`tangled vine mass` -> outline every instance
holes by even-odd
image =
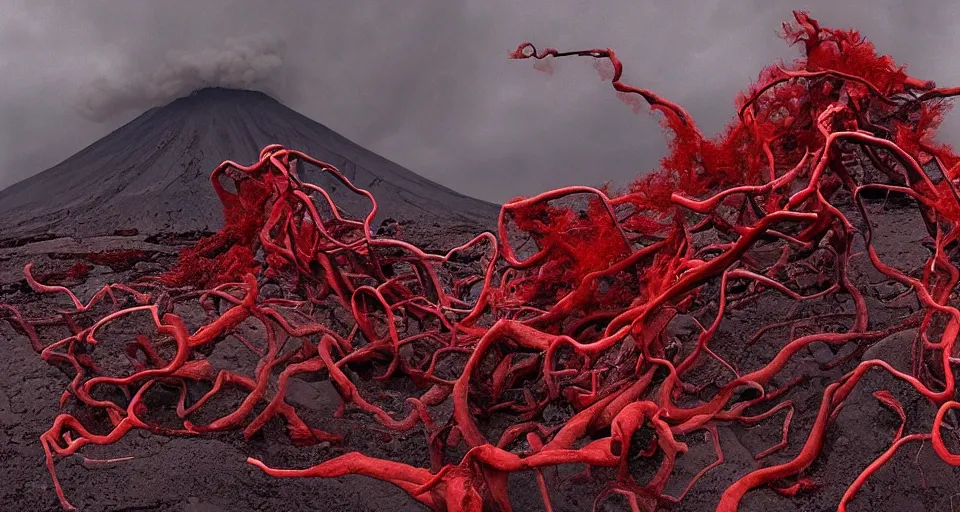
[[[269,145],[252,166],[226,161],[210,177],[224,208],[225,228],[181,252],[176,267],[152,277],[104,287],[85,304],[67,287],[45,284],[26,267],[27,282],[36,293],[66,296],[73,303],[56,317],[74,334],[54,342],[40,339],[37,323],[11,306],[2,306],[3,316],[49,363],[64,367],[73,377],[60,399],[108,418],[111,430],[97,435],[75,414],[63,412],[40,438],[62,507],[73,509],[57,479],[54,462],[91,444],[111,444],[137,428],[176,437],[240,429],[248,439],[274,420],[281,421],[296,444],[339,443],[342,437],[309,425],[285,397],[291,377],[306,374],[329,380],[342,400],[336,415],[359,414],[391,431],[423,431],[429,464],[383,459],[354,450],[304,469],[275,468],[253,458],[247,462],[275,477],[367,476],[391,483],[433,510],[512,509],[506,483],[513,472],[533,472],[547,510],[552,508],[547,474],[560,465],[577,464],[599,489],[595,504],[616,495],[636,511],[654,511],[674,505],[724,458],[718,426],[782,420],[783,441],[755,455],[756,466],[722,491],[716,510],[734,512],[749,491],[766,486],[786,496],[818,491],[805,471],[820,457],[828,430],[856,386],[869,372],[884,372],[922,396],[932,407],[931,429],[908,434],[905,407],[888,389],[873,394],[900,421],[888,449],[854,478],[837,505],[844,511],[867,480],[908,443],[928,443],[944,463],[960,465],[947,431],[957,429],[955,375],[960,311],[955,293],[960,229],[959,158],[933,138],[952,97],[960,92],[911,77],[853,30],[827,29],[801,11],[782,35],[804,51],[794,63],[769,66],[736,101],[737,116],[720,135],[706,139],[686,110],[655,93],[621,82],[622,64],[611,49],[564,52],[521,44],[510,58],[536,60],[539,70],[556,57],[592,57],[599,74],[633,107],[648,103],[668,133],[669,149],[658,170],[641,176],[626,189],[567,187],[503,204],[496,234],[486,232],[443,255],[424,251],[411,243],[373,232],[378,202],[331,166],[292,149]],[[802,350],[816,343],[855,346],[857,350],[828,364],[849,369],[824,387],[803,445],[788,444],[791,417],[800,405],[786,398],[798,379],[777,378]],[[891,196],[910,206],[926,225],[929,257],[921,269],[903,269],[876,250],[876,223],[866,203]],[[878,325],[853,266],[871,266],[919,304],[915,311],[887,325]],[[372,205],[362,221],[342,213],[327,190],[300,179],[295,161],[328,173]],[[774,297],[791,312],[727,339],[718,338],[721,324],[735,311]],[[132,316],[147,320],[122,349],[125,367],[98,364],[98,334]],[[672,496],[666,488],[695,433],[712,446],[716,456]],[[897,368],[882,359],[856,358],[881,339],[912,329],[912,368]],[[208,356],[215,344],[241,343],[257,363],[246,369],[218,369]],[[771,359],[730,361],[731,345],[746,353],[761,337],[780,345]],[[201,419],[205,407],[228,389],[244,396],[227,415]],[[163,416],[149,398],[156,387],[179,393],[175,414]],[[830,301],[840,309],[826,314],[804,307]],[[654,467],[647,479],[633,470],[639,462]],[[182,316],[189,310],[201,313],[195,328]],[[768,457],[790,450],[795,454],[770,465]],[[93,316],[88,313],[106,304],[111,311]],[[695,325],[693,330],[677,330],[679,320]],[[390,383],[391,393],[371,391]]]

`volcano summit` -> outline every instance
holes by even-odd
[[[95,236],[133,227],[144,233],[203,231],[215,231],[222,223],[222,207],[209,181],[209,172],[226,159],[245,165],[256,162],[261,148],[275,143],[310,154],[338,168],[356,186],[371,191],[381,204],[377,221],[389,217],[427,225],[438,224],[471,232],[491,228],[498,212],[497,205],[470,198],[428,180],[364,148],[260,92],[209,87],[145,113],[56,166],[0,191],[0,222],[5,238],[41,233],[79,237]],[[321,173],[307,168],[300,177],[336,193],[339,182]],[[351,215],[362,216],[369,210],[369,202],[358,196],[337,203]]]

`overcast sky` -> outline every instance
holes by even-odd
[[[529,61],[508,61],[506,54],[524,40],[565,50],[611,47],[621,55],[629,82],[654,90],[686,106],[709,135],[721,129],[733,114],[733,96],[755,79],[760,69],[778,58],[792,59],[799,54],[775,36],[794,8],[806,9],[826,27],[855,27],[915,75],[945,85],[960,84],[960,2],[949,0],[910,1],[630,0],[323,0],[162,0],[65,1],[0,0],[0,189],[54,165],[149,108],[167,102],[204,83],[245,84],[274,94],[280,101],[370,149],[422,175],[464,193],[497,202],[570,184],[624,183],[656,166],[665,146],[658,123],[645,113],[634,115],[599,78],[589,59],[559,59],[552,75],[536,72]],[[951,115],[942,140],[960,145],[960,114]]]

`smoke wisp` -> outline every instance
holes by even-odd
[[[283,85],[281,75],[277,72],[282,68],[285,46],[282,40],[266,34],[260,34],[253,36],[226,40],[222,49],[207,48],[199,52],[170,55],[160,66],[149,69],[138,69],[135,65],[112,76],[102,76],[81,87],[75,103],[76,111],[85,118],[97,122],[104,122],[124,112],[135,109],[144,110],[161,105],[204,87],[221,87],[257,90],[270,94]],[[150,65],[144,62],[140,67]]]

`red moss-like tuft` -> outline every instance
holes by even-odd
[[[237,180],[237,194],[226,191],[217,181],[215,185],[224,207],[225,226],[215,234],[201,239],[198,243],[181,251],[176,267],[159,277],[159,281],[169,286],[214,286],[235,280],[260,266],[254,259],[259,232],[265,220],[267,203],[269,196],[269,186],[250,178]]]
[[[78,262],[65,271],[55,272],[48,273],[37,277],[38,281],[49,284],[57,284],[69,281],[73,282],[85,280],[94,266],[84,263]]]
[[[156,253],[152,251],[136,250],[119,250],[112,251],[85,253],[79,254],[78,256],[96,265],[100,265],[109,267],[116,272],[126,271],[132,269],[135,264],[149,259]]]

